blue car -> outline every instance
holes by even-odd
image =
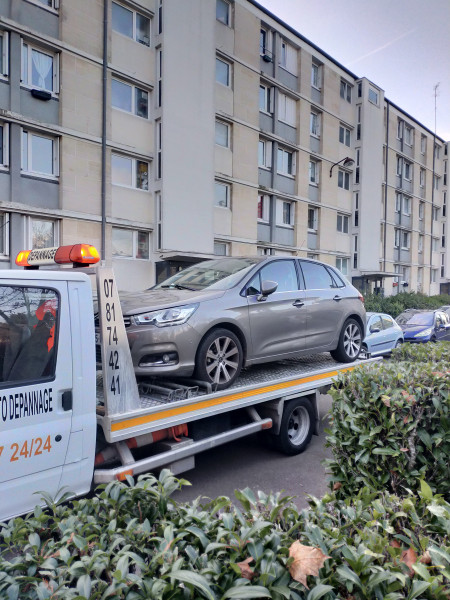
[[[416,343],[443,341],[450,341],[450,318],[445,312],[438,310],[419,310],[409,309],[400,314],[397,318],[397,321],[403,330],[405,342]]]
[[[388,354],[392,351],[393,348],[397,347],[403,343],[403,332],[401,328],[390,315],[382,313],[366,312],[367,323],[366,336],[363,342],[361,356],[366,358]]]

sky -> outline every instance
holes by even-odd
[[[262,5],[359,77],[366,77],[384,90],[386,97],[432,131],[436,133],[446,141],[450,140],[450,0],[257,0]],[[435,112],[435,87],[437,83],[436,108]]]

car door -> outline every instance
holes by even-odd
[[[371,345],[371,353],[373,354],[386,352],[392,347],[390,342],[391,336],[389,330],[388,324],[386,321],[386,329],[384,326],[384,315],[375,315],[369,320],[368,331],[370,333]]]
[[[44,282],[43,278],[36,277],[32,282],[18,279],[0,280],[0,486],[0,517],[6,518],[29,511],[40,501],[35,492],[44,491],[52,496],[57,494],[68,447],[72,420],[72,411],[65,392],[70,392],[72,386],[71,335],[67,294],[67,283],[63,281]]]
[[[450,340],[450,325],[448,321],[447,315],[444,313],[436,313],[435,320],[435,333],[437,341],[446,341]]]
[[[304,305],[304,291],[299,288],[297,268],[294,260],[286,259],[272,261],[264,265],[252,278],[246,288],[253,353],[249,360],[273,357],[282,357],[303,350],[306,330],[306,311]],[[276,291],[262,300],[260,293],[262,281],[275,281],[278,285]]]
[[[346,303],[347,299],[338,286],[325,265],[305,260],[299,260],[305,283],[305,299],[307,311],[307,331],[306,348],[311,350],[328,347],[338,338],[344,318],[342,314],[347,314]]]

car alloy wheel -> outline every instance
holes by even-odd
[[[344,324],[343,328],[341,331],[337,348],[331,352],[332,357],[337,361],[346,362],[352,362],[357,359],[361,351],[362,345],[362,329],[359,323],[354,318],[349,318]]]
[[[201,379],[215,385],[217,389],[224,389],[232,384],[239,375],[242,365],[242,347],[236,335],[230,331],[223,329],[219,329],[213,331],[204,339],[199,348],[197,359],[197,376]]]

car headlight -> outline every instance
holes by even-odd
[[[186,323],[188,320],[198,307],[198,304],[193,304],[182,306],[163,309],[133,316],[138,325],[151,324],[160,327],[172,326]]]
[[[432,333],[432,328],[428,328],[414,335],[415,338],[420,337],[426,337],[431,335]]]

